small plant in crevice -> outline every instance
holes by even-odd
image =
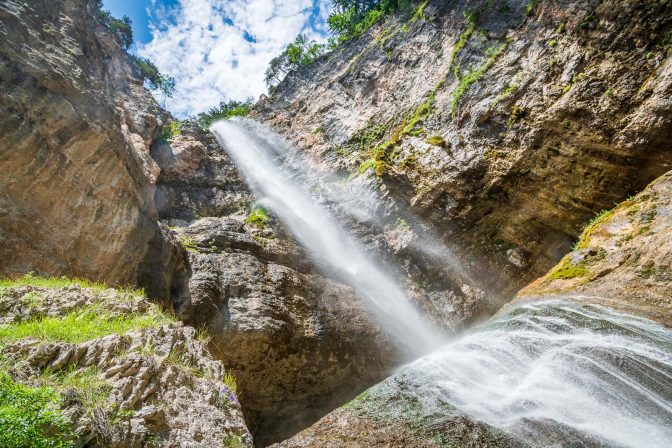
[[[271,219],[267,210],[263,207],[257,204],[251,211],[245,221],[247,224],[260,229],[264,227],[269,220]]]

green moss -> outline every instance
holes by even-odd
[[[252,226],[259,228],[263,228],[270,219],[268,212],[264,207],[260,206],[255,206],[245,220],[246,223]]]
[[[552,48],[556,46],[557,46],[558,42],[556,39],[552,39],[547,42],[547,45]]]
[[[442,136],[438,135],[433,135],[435,136],[432,136],[427,139],[427,143],[435,146],[444,147],[446,146],[446,142],[444,138]]]
[[[455,72],[459,80],[458,86],[453,93],[453,97],[451,103],[451,114],[455,116],[459,102],[464,93],[469,89],[469,87],[480,79],[494,63],[499,55],[504,51],[512,39],[508,39],[497,48],[489,48],[486,52],[487,59],[484,64],[483,64],[475,70],[469,70],[465,76],[460,77],[458,72],[460,71],[456,68]]]
[[[580,73],[578,74],[573,76],[569,83],[565,87],[564,85],[563,90],[562,89],[563,94],[568,92],[573,86],[575,84],[582,79],[585,75],[584,73]]]
[[[421,19],[426,21],[426,17],[424,15],[424,10],[427,5],[429,1],[430,0],[425,0],[417,9],[413,15],[410,20],[410,22],[415,22]]]
[[[549,279],[567,279],[584,277],[588,275],[589,273],[588,269],[582,264],[572,264],[569,257],[565,257],[559,266],[554,269],[548,276]]]
[[[7,373],[0,372],[0,445],[4,448],[65,448],[74,446],[75,435],[68,426],[66,419],[58,409],[59,399],[58,395],[52,388],[40,387],[28,387],[13,381]]]
[[[540,0],[532,0],[525,8],[525,15],[527,15],[528,16],[533,14],[535,7],[542,1]]]

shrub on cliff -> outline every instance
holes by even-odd
[[[214,122],[219,120],[226,119],[238,116],[247,116],[251,109],[253,102],[251,98],[243,102],[232,100],[228,102],[220,102],[219,106],[211,108],[206,112],[200,113],[197,116],[196,120],[200,127],[206,130]]]
[[[130,56],[143,79],[148,82],[150,88],[163,92],[166,96],[171,97],[175,89],[175,82],[174,78],[161,74],[156,66],[148,59],[132,55]]]
[[[321,57],[327,50],[326,46],[319,44],[313,40],[308,40],[307,35],[299,34],[292,43],[289,44],[283,53],[271,60],[268,68],[265,73],[265,81],[269,88],[277,84],[291,71],[311,64]]]

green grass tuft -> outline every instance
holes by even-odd
[[[98,291],[106,291],[113,287],[104,282],[94,281],[81,278],[72,278],[63,276],[59,277],[43,277],[37,276],[32,273],[29,273],[24,276],[16,278],[0,278],[0,288],[11,288],[21,286],[29,286],[42,287],[52,289],[56,289],[76,285],[82,288],[92,289]],[[144,289],[139,289],[129,286],[113,288],[118,291],[138,296],[145,296]]]
[[[43,316],[21,322],[0,325],[0,345],[16,341],[25,338],[31,338],[46,342],[55,342],[78,343],[113,334],[123,334],[129,331],[147,328],[156,328],[174,321],[171,317],[161,312],[155,307],[153,312],[146,312],[141,314],[121,315],[115,315],[95,306],[89,306],[69,313],[63,316]]]
[[[613,217],[615,212],[616,208],[609,210],[604,210],[599,213],[587,223],[578,240],[574,246],[572,250],[579,250],[587,248],[590,242],[590,238],[593,233],[599,225],[604,223]]]

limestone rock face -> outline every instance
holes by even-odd
[[[209,134],[193,126],[185,125],[180,136],[154,147],[152,151],[162,170],[157,186],[157,205],[162,217],[188,253],[185,295],[174,298],[173,305],[183,321],[200,328],[206,328],[212,337],[211,350],[235,375],[240,385],[240,399],[251,431],[260,446],[285,438],[318,419],[327,412],[388,375],[400,356],[391,338],[372,320],[350,288],[328,278],[317,270],[305,252],[295,244],[281,224],[274,220],[263,225],[244,222],[255,199],[238,175],[229,158]]]
[[[638,191],[670,168],[672,127],[672,65],[667,37],[672,21],[671,5],[654,0],[635,3],[621,0],[508,2],[430,0],[416,15],[400,15],[376,26],[363,36],[325,57],[321,62],[291,74],[254,109],[256,118],[265,122],[303,148],[316,163],[380,186],[399,211],[408,209],[426,220],[456,253],[475,281],[471,284],[494,293],[504,302],[531,279],[543,274],[569,250],[583,223],[593,214]],[[394,207],[389,207],[390,221],[395,222]]]
[[[66,0],[35,2],[8,0],[0,4],[0,213],[0,275],[30,272],[78,276],[124,284],[137,283],[141,263],[148,255],[150,241],[159,233],[153,195],[159,169],[148,151],[165,116],[143,84],[129,58],[99,17],[93,2]]]
[[[119,334],[115,333],[75,343],[45,340],[28,337],[4,344],[0,352],[4,365],[10,365],[9,373],[21,383],[43,385],[44,377],[54,376],[47,385],[56,388],[63,377],[77,378],[93,376],[94,381],[71,381],[72,386],[63,390],[61,408],[78,436],[77,444],[95,447],[140,447],[144,446],[179,447],[248,446],[253,446],[237,399],[222,381],[224,371],[220,362],[213,359],[204,344],[195,338],[195,330],[174,322],[157,322],[157,324]],[[140,296],[113,290],[99,291],[73,285],[55,289],[30,286],[3,288],[0,292],[1,324],[10,324],[46,318],[64,318],[70,314],[92,310],[99,315],[139,317],[157,316],[155,306]],[[91,383],[104,398],[97,404],[91,404]]]
[[[645,190],[614,208],[599,215],[592,224],[588,226],[574,250],[567,255],[546,275],[538,279],[518,293],[517,300],[539,299],[571,294],[591,303],[601,303],[672,326],[672,233],[672,172],[668,172],[650,184]]]

